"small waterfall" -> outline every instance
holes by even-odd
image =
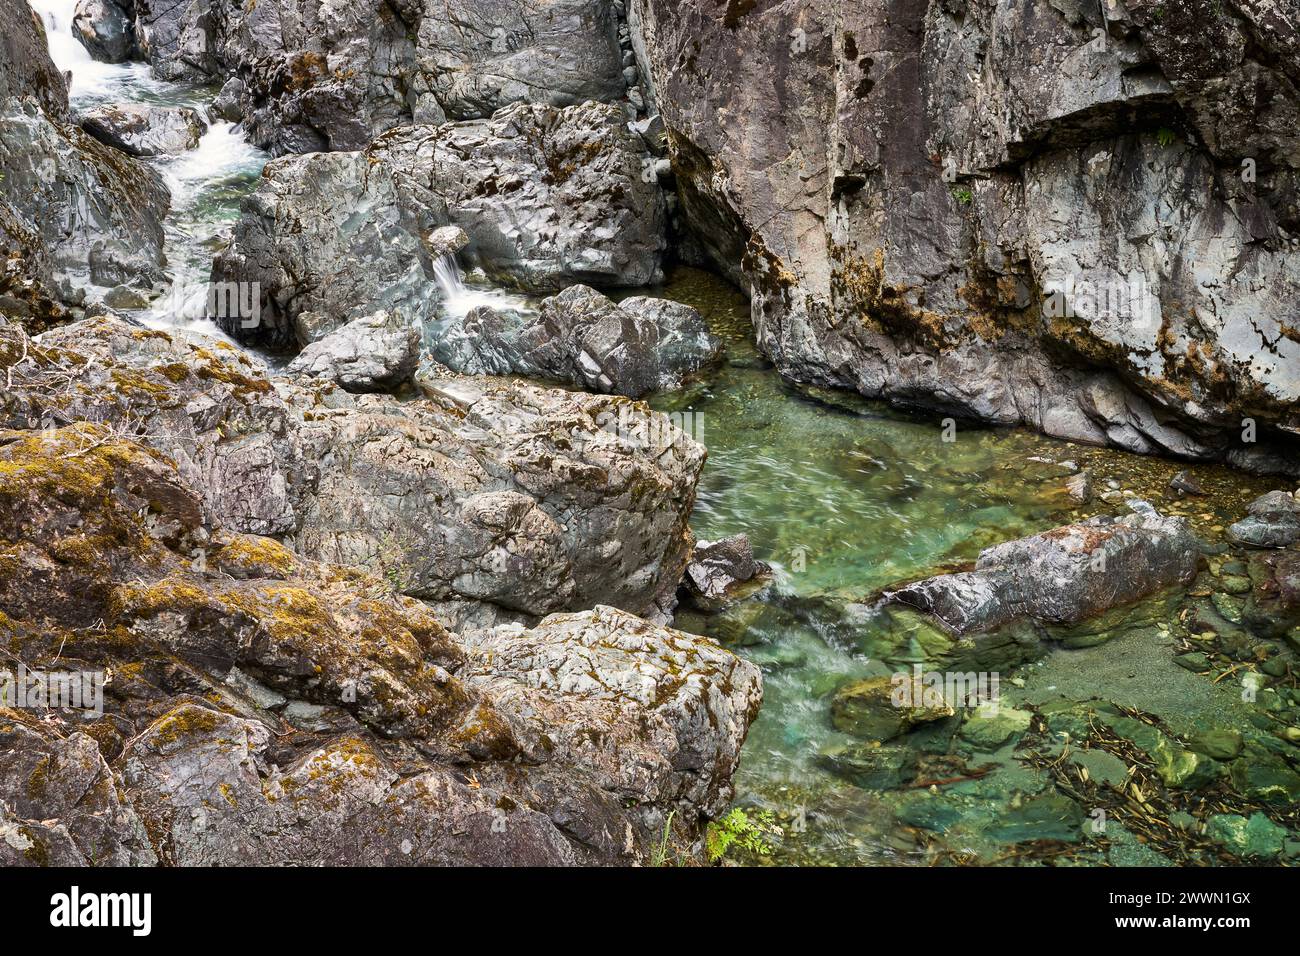
[[[466,283],[464,275],[454,254],[445,254],[434,263],[434,277],[442,295],[443,314],[451,318],[462,319],[473,309],[482,306],[511,311],[532,311],[526,297],[500,289]]]
[[[113,98],[127,99],[121,93],[124,86],[140,86],[147,87],[157,85],[149,76],[147,65],[142,63],[109,64],[94,60],[74,34],[73,22],[77,0],[30,0],[31,7],[41,18],[45,28],[51,58],[59,70],[71,73],[70,96],[76,104]]]

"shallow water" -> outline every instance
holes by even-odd
[[[898,817],[907,794],[880,794],[845,783],[823,767],[822,751],[855,742],[831,726],[829,695],[849,678],[888,673],[926,659],[935,636],[923,626],[908,634],[906,621],[844,616],[844,605],[887,585],[935,573],[953,562],[972,561],[982,548],[1096,514],[1124,514],[1128,497],[1147,498],[1162,511],[1184,514],[1209,541],[1244,513],[1246,503],[1276,484],[1213,466],[1191,467],[1210,495],[1185,501],[1165,487],[1183,464],[1062,442],[1017,429],[960,426],[948,442],[940,420],[900,413],[876,402],[787,384],[762,361],[752,344],[747,299],[724,282],[700,272],[682,268],[656,293],[695,305],[727,343],[728,361],[709,385],[652,402],[661,409],[681,413],[710,451],[691,525],[702,540],[748,532],[757,556],[773,565],[776,581],[767,591],[718,616],[679,612],[677,626],[716,637],[764,669],[765,703],[747,741],[737,781],[737,804],[771,809],[784,824],[771,861],[790,863],[931,863],[939,850]],[[1065,686],[1071,699],[1116,699],[1136,686],[1149,688],[1120,702],[1131,707],[1151,698],[1150,686],[1181,689],[1160,702],[1164,717],[1215,720],[1239,714],[1238,689],[1232,682],[1217,686],[1172,664],[1171,638],[1161,630],[1180,610],[1154,599],[1104,621],[1102,635],[1116,640],[1087,651],[1053,650],[1043,662],[1020,669],[1025,688],[1004,683],[1004,700],[1053,700]],[[1062,461],[1091,469],[1102,497],[1083,508],[1064,494]],[[1015,763],[986,779],[994,799],[972,799],[971,814],[989,813],[1025,784]],[[1097,667],[1097,660],[1114,659],[1125,676]],[[1205,693],[1182,693],[1190,685]]]

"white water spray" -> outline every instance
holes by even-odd
[[[45,28],[51,57],[59,71],[71,72],[70,97],[75,105],[112,98],[127,99],[123,92],[125,88],[155,88],[160,84],[150,76],[147,65],[142,63],[107,64],[94,60],[74,34],[73,21],[75,14],[76,0],[30,0],[31,7],[41,18]]]
[[[476,307],[485,306],[501,310],[522,311],[533,311],[527,299],[520,295],[478,284],[467,284],[462,271],[454,255],[448,253],[434,263],[434,276],[442,295],[442,309],[447,317],[462,319]]]

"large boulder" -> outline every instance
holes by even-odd
[[[420,231],[449,223],[462,227],[471,241],[461,255],[469,265],[480,267],[491,277],[533,292],[554,292],[578,282],[601,287],[639,287],[662,280],[662,258],[667,247],[664,200],[655,176],[646,174],[648,156],[640,138],[628,130],[620,112],[614,107],[588,103],[564,108],[522,104],[502,109],[486,120],[396,129],[378,138],[367,150],[368,157],[388,168]]]
[[[331,380],[350,392],[380,392],[396,390],[412,379],[419,363],[422,339],[418,330],[385,312],[354,319],[342,328],[310,343],[287,367],[286,372]]]
[[[245,199],[232,243],[213,260],[213,283],[236,283],[255,290],[258,303],[256,322],[234,313],[215,316],[219,325],[240,341],[275,345],[304,344],[336,330],[353,320],[385,309],[408,324],[416,326],[430,318],[439,298],[429,255],[399,209],[397,193],[388,170],[354,151],[285,157],[267,164],[258,188]]]
[[[85,131],[103,143],[134,156],[174,155],[196,148],[207,125],[196,108],[180,106],[157,106],[139,103],[115,103],[95,106],[80,113],[80,124]]]
[[[1296,471],[1300,350],[1288,319],[1300,282],[1297,122],[1296,21],[1255,0],[1025,4],[1002,0],[897,5],[888,1],[682,5],[671,0],[631,0],[669,140],[681,205],[699,253],[749,288],[759,346],[792,378],[996,422],[1024,423],[1060,438]],[[1261,453],[1265,443],[1284,449],[1280,456]]]
[[[111,63],[119,63],[132,58],[137,52],[135,37],[135,0],[78,0],[72,24],[74,35],[95,60]]]
[[[618,304],[588,286],[576,285],[542,302],[539,312],[528,316],[479,307],[458,322],[454,317],[438,323],[430,336],[433,355],[449,367],[461,372],[495,374],[517,373],[562,382],[593,391],[637,397],[682,386],[686,379],[718,358],[722,347],[694,308],[667,300],[635,296]]]
[[[1158,516],[1152,509],[1115,519],[1100,517],[982,550],[973,570],[941,575],[884,592],[882,604],[914,607],[934,617],[943,627],[955,634],[992,631],[1022,617],[1043,624],[1074,624],[1118,606],[1124,605],[1169,586],[1188,583],[1197,572],[1202,547],[1183,518]]]
[[[1228,534],[1234,542],[1260,548],[1286,548],[1300,541],[1300,503],[1291,493],[1279,490],[1271,492],[1258,498],[1249,505],[1247,516],[1229,527]]]

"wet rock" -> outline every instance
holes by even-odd
[[[167,190],[156,172],[93,139],[69,121],[66,83],[49,57],[44,32],[31,8],[17,0],[4,0],[0,12],[9,28],[0,51],[0,220],[6,251],[0,298],[16,305],[15,314],[33,318],[36,327],[62,318],[60,304],[84,305],[88,283],[109,287],[129,281],[145,289],[161,278],[163,233],[162,222],[170,201]]]
[[[905,674],[867,678],[850,682],[836,691],[831,700],[831,720],[836,729],[867,740],[886,742],[924,724],[951,717],[955,712],[950,703],[943,698],[942,692],[926,686],[917,678]]]
[[[92,107],[81,114],[81,127],[101,142],[134,156],[175,155],[195,148],[207,126],[196,109],[180,106],[155,106],[137,103],[116,103]]]
[[[482,308],[471,311],[462,324],[440,323],[431,338],[434,356],[457,372],[498,374],[519,373],[566,383],[598,392],[640,397],[652,392],[680,387],[688,377],[717,358],[721,344],[710,334],[698,312],[686,305],[640,297],[617,304],[589,287],[578,285],[544,301],[537,316],[525,316]]]
[[[1091,501],[1093,497],[1093,483],[1091,471],[1084,470],[1066,480],[1065,485],[1068,495],[1077,502],[1085,504]]]
[[[1207,835],[1235,855],[1244,859],[1271,860],[1281,855],[1288,832],[1273,822],[1264,814],[1256,812],[1248,818],[1234,814],[1216,814],[1209,818],[1206,830]]]
[[[642,174],[643,146],[615,107],[589,103],[565,108],[520,104],[500,110],[489,119],[434,126],[416,126],[393,130],[375,140],[366,154],[390,169],[406,210],[420,233],[450,223],[461,227],[471,240],[462,255],[468,266],[482,268],[489,276],[533,292],[554,292],[579,282],[601,287],[635,287],[653,285],[662,279],[662,260],[666,246],[664,198],[657,182],[647,182]]]
[[[1050,794],[1025,800],[1020,806],[1010,808],[1000,813],[993,823],[984,830],[987,835],[998,842],[1011,844],[1042,840],[1077,842],[1082,839],[1083,811],[1077,803],[1062,795]]]
[[[1101,718],[1114,732],[1130,741],[1151,759],[1157,774],[1166,786],[1173,788],[1196,788],[1204,785],[1220,775],[1221,767],[1216,761],[1195,751],[1183,748],[1178,742],[1150,724],[1132,718],[1102,713]]]
[[[699,314],[689,307],[661,300],[631,299],[619,306],[589,287],[578,285],[543,302],[539,318],[522,329],[519,336],[522,349],[521,364],[549,376],[581,384],[593,390],[638,397],[653,391],[678,387],[685,377],[716,357],[720,345],[708,332]]]
[[[591,100],[609,102],[622,97],[624,90],[618,34],[619,17],[613,5],[601,0],[527,0],[519,2],[456,0],[437,0],[427,4],[417,37],[415,122],[437,122],[485,117],[517,101],[562,107]]]
[[[1243,740],[1240,732],[1230,729],[1210,729],[1197,734],[1190,738],[1188,744],[1191,749],[1215,760],[1228,761],[1236,758],[1242,752]]]
[[[960,733],[961,737],[978,750],[990,752],[996,750],[1021,737],[1029,728],[1033,716],[1031,712],[1000,705],[992,705],[973,710],[963,724]]]
[[[234,123],[242,122],[243,116],[241,101],[246,89],[243,81],[236,77],[230,77],[222,86],[218,94],[210,106],[210,114],[213,119],[219,119]]]
[[[308,344],[287,367],[286,372],[328,379],[353,393],[394,391],[412,379],[419,362],[421,337],[419,331],[384,311],[365,316],[353,320],[343,327]]]
[[[1290,804],[1300,798],[1300,775],[1280,758],[1271,754],[1249,751],[1234,761],[1230,766],[1229,774],[1233,787],[1245,797],[1275,804]]]
[[[1168,484],[1170,489],[1181,494],[1187,495],[1202,496],[1205,492],[1200,484],[1192,474],[1185,469],[1175,474]]]
[[[1285,548],[1300,541],[1300,505],[1290,493],[1285,491],[1272,491],[1249,504],[1247,517],[1231,525],[1228,530],[1229,538],[1237,543],[1262,548]]]
[[[1053,624],[1074,624],[1117,606],[1124,605],[1170,585],[1189,582],[1196,574],[1200,554],[1199,543],[1183,519],[1162,517],[1154,513],[1129,515],[1119,519],[1097,518],[983,550],[973,571],[942,575],[884,593],[884,604],[903,604],[925,611],[955,634],[992,630],[1020,617]]]
[[[877,746],[870,744],[857,744],[848,746],[828,748],[818,755],[818,763],[837,776],[865,789],[880,790],[896,789],[915,777],[918,767],[918,754],[908,747]]]
[[[74,34],[95,60],[111,63],[118,63],[131,59],[136,52],[135,29],[135,0],[78,0],[72,24]]]
[[[694,605],[707,612],[720,610],[728,604],[740,599],[770,579],[770,568],[761,561],[756,561],[747,535],[742,533],[714,542],[698,542],[686,570],[684,583]]]
[[[416,233],[409,228],[397,206],[397,191],[385,168],[371,163],[359,152],[335,152],[286,157],[268,164],[256,191],[245,199],[231,245],[214,258],[212,280],[219,283],[245,283],[258,291],[258,308],[254,323],[239,315],[216,315],[219,326],[241,342],[304,345],[358,318],[383,310],[416,328],[431,316],[439,298],[431,267]]]

